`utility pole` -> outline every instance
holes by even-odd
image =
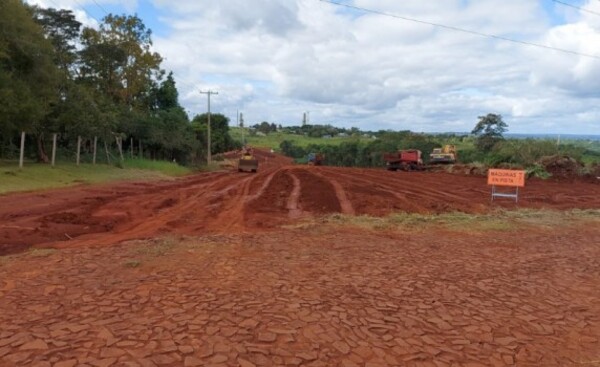
[[[211,162],[211,126],[210,115],[211,117],[210,110],[210,101],[211,95],[218,95],[218,92],[214,92],[209,90],[205,92],[201,91],[200,90],[200,94],[206,94],[208,98],[208,114],[207,116],[208,120],[207,147],[208,145],[207,159],[207,163],[210,164]]]
[[[239,113],[239,126],[241,127],[242,131],[242,143],[244,147],[245,145],[245,140],[244,135],[245,129],[244,125],[243,114],[241,113]]]

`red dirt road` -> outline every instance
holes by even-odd
[[[0,270],[0,367],[147,367],[242,366],[371,367],[600,366],[600,220],[583,216],[558,222],[526,222],[505,227],[464,228],[438,227],[369,230],[313,219],[327,213],[384,215],[396,211],[424,213],[462,212],[483,213],[500,206],[514,209],[516,205],[507,200],[491,205],[485,178],[433,173],[400,173],[377,170],[292,166],[286,158],[259,151],[260,170],[257,174],[226,172],[200,174],[168,182],[126,183],[82,187],[0,197],[0,256]],[[600,208],[600,184],[530,181],[523,192],[519,207],[561,209]],[[57,250],[23,251],[31,246],[61,248]],[[313,218],[291,227],[300,218]]]
[[[375,367],[384,366],[431,367],[536,366],[599,366],[600,354],[600,230],[581,227],[503,232],[455,233],[437,230],[411,233],[358,231],[327,226],[246,234],[215,235],[196,238],[125,243],[114,246],[68,248],[50,253],[22,253],[0,264],[0,366],[119,366],[242,366]],[[174,244],[162,251],[163,241]]]
[[[499,206],[513,208],[518,206],[507,199],[491,204],[489,191],[484,178],[441,173],[405,172],[388,172],[383,170],[324,167],[292,166],[287,158],[259,151],[258,155],[261,165],[257,174],[226,172],[199,174],[170,182],[124,183],[99,186],[87,186],[36,193],[17,194],[0,197],[0,254],[16,253],[32,246],[51,247],[65,247],[85,245],[106,245],[137,238],[147,238],[166,233],[197,235],[212,233],[244,232],[269,229],[303,216],[311,216],[332,213],[383,215],[396,211],[431,213],[458,211],[470,213],[482,213]],[[600,208],[600,185],[580,182],[563,183],[531,180],[523,191],[518,207],[563,209],[576,208]]]

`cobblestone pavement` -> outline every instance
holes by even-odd
[[[410,233],[360,231],[346,228],[318,227],[257,233],[131,241],[117,246],[34,251],[0,259],[0,366],[70,367],[75,366],[405,366],[600,366],[600,230],[591,228],[540,229],[506,233],[502,232],[458,233],[440,230]]]

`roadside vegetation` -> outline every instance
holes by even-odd
[[[112,165],[100,164],[94,165],[85,163],[77,166],[73,163],[63,163],[59,166],[53,168],[46,164],[36,163],[28,165],[27,169],[21,170],[12,162],[0,162],[0,195],[11,192],[36,190],[69,186],[83,184],[99,183],[112,181],[168,179],[172,177],[180,176],[190,173],[191,169],[169,162],[138,159],[126,159],[123,164],[122,168]]]
[[[0,102],[0,160],[14,160],[19,158],[22,132],[26,134],[24,154],[27,160],[48,164],[51,159],[53,135],[57,134],[57,158],[59,162],[75,162],[77,141],[81,139],[81,153],[91,157],[93,142],[97,138],[97,158],[99,162],[110,163],[122,155],[132,155],[139,158],[173,161],[186,165],[202,165],[207,155],[207,115],[198,115],[191,119],[179,103],[178,92],[173,74],[162,68],[163,57],[152,50],[152,33],[138,16],[108,14],[96,28],[84,27],[70,10],[60,10],[29,5],[19,0],[5,0],[0,3]],[[212,116],[213,154],[236,148],[236,142],[228,136],[228,118],[216,113]]]
[[[307,125],[299,127],[278,127],[274,130],[268,130],[264,124],[253,126],[245,132],[246,142],[254,146],[274,148],[285,155],[295,158],[298,163],[306,163],[308,153],[321,153],[325,155],[324,165],[363,167],[380,167],[384,166],[383,153],[405,149],[417,149],[422,151],[424,162],[428,162],[430,152],[435,148],[449,144],[457,147],[459,163],[481,168],[494,167],[526,169],[530,175],[542,178],[551,177],[551,173],[545,170],[549,164],[561,159],[569,164],[580,174],[595,174],[600,164],[600,141],[586,140],[557,140],[533,138],[521,139],[507,138],[503,135],[508,127],[500,115],[490,114],[480,117],[471,134],[434,134],[416,133],[409,131],[361,131],[355,128],[349,129],[342,129],[326,125]],[[232,129],[235,139],[241,139],[241,128]]]

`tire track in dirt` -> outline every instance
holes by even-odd
[[[116,228],[114,232],[108,233],[88,233],[68,241],[63,241],[51,244],[57,247],[67,247],[100,245],[106,245],[132,239],[148,237],[172,231],[168,228],[168,224],[172,225],[183,216],[192,220],[192,222],[198,218],[194,216],[194,207],[197,206],[201,199],[209,195],[223,195],[227,189],[222,189],[221,193],[213,191],[217,186],[222,185],[229,180],[231,180],[231,174],[225,173],[216,178],[207,182],[196,183],[187,190],[188,194],[181,201],[181,196],[183,193],[179,190],[167,193],[167,197],[178,197],[177,204],[163,209],[159,212],[145,212],[145,214],[127,222],[123,223]],[[181,226],[185,227],[185,221]],[[184,231],[186,228],[180,228]]]
[[[270,228],[281,224],[287,220],[289,215],[289,211],[288,207],[295,186],[294,181],[287,169],[278,169],[270,175],[256,194],[251,197],[245,204],[243,211],[246,228]]]
[[[418,201],[414,201],[408,200],[405,193],[402,193],[391,185],[387,185],[377,182],[352,175],[344,174],[344,172],[334,172],[335,177],[340,177],[342,182],[346,185],[347,191],[352,194],[351,199],[355,201],[354,205],[360,209],[359,214],[374,214],[372,208],[374,205],[374,198],[384,198],[387,205],[391,205],[390,195],[399,201],[394,204],[394,208],[405,211],[425,214],[430,212],[429,208],[423,205]]]
[[[287,206],[286,206],[289,212],[288,215],[292,219],[300,217],[302,215],[302,211],[299,205],[299,201],[301,189],[301,185],[300,181],[297,176],[290,172],[288,172],[290,177],[291,177],[294,185],[291,193],[288,199]]]
[[[455,189],[449,183],[447,191],[433,189],[429,189],[428,182],[424,178],[430,178],[420,173],[415,172],[405,174],[411,176],[397,176],[386,171],[378,172],[371,172],[364,170],[358,174],[355,172],[338,170],[334,168],[334,174],[343,176],[347,182],[360,181],[368,185],[382,188],[386,191],[401,193],[404,197],[394,196],[404,202],[410,202],[413,207],[417,203],[420,208],[424,208],[426,213],[436,212],[435,213],[452,211],[479,212],[484,212],[483,203],[487,203],[485,199],[475,200],[469,197],[462,197],[452,193]],[[408,199],[408,195],[415,197],[412,201]],[[422,181],[419,183],[414,183],[415,178]],[[410,207],[404,211],[413,211]]]
[[[246,218],[261,218],[260,225],[265,227],[268,222],[273,224],[280,223],[287,218],[297,218],[307,213],[320,214],[344,211],[351,214],[353,210],[340,185],[338,192],[332,182],[327,178],[305,167],[294,167],[292,168],[283,168],[277,171],[267,180],[258,194],[246,207]],[[343,206],[339,196],[347,202]]]
[[[216,231],[229,231],[235,229],[241,229],[244,222],[244,208],[250,199],[251,183],[256,180],[258,176],[252,176],[241,181],[241,187],[239,182],[232,184],[232,188],[235,188],[236,194],[229,199],[229,203],[224,204],[226,208],[220,211],[214,221],[210,222],[206,228]],[[268,175],[271,176],[267,178],[267,182],[270,182],[270,177],[275,174],[275,172]]]
[[[405,174],[411,176],[403,176],[397,181],[391,181],[394,179],[398,179],[398,177],[393,177],[396,173],[389,174],[389,176],[387,171],[382,171],[382,173],[369,172],[365,170],[360,176],[367,177],[378,181],[383,186],[393,187],[393,183],[397,182],[397,187],[403,189],[407,189],[421,195],[428,196],[438,199],[442,199],[448,201],[452,201],[469,202],[469,199],[452,193],[447,191],[430,188],[424,188],[426,181],[422,179],[427,176],[421,176],[424,174],[419,172],[405,173],[397,173],[399,175]],[[415,183],[412,179],[420,179],[421,183]],[[344,173],[337,171],[348,176],[350,173]],[[353,178],[357,176],[349,176]]]
[[[271,183],[272,180],[275,175],[279,170],[275,170],[268,174],[262,184],[255,193],[249,196],[246,200],[246,202],[250,202],[257,199],[258,198],[262,195],[263,195],[267,188]]]
[[[301,188],[300,192],[299,203],[303,211],[317,214],[338,213],[342,212],[342,206],[337,196],[334,186],[324,177],[316,175],[307,168],[295,169],[294,173],[299,179]]]
[[[348,198],[344,189],[340,183],[336,180],[331,177],[332,176],[327,177],[321,173],[319,169],[313,171],[314,174],[328,181],[333,187],[338,200],[340,204],[342,213],[349,215],[354,215],[357,213],[353,207],[352,202]]]
[[[565,209],[577,208],[588,209],[600,209],[600,185],[581,182],[549,182],[538,180],[529,180],[518,205],[508,200],[491,204],[485,178],[426,172],[394,173],[374,169],[291,166],[289,158],[258,152],[259,172],[255,174],[241,174],[234,171],[203,173],[171,181],[136,183],[121,183],[2,196],[0,202],[0,254],[22,251],[32,245],[51,246],[105,245],[131,239],[149,237],[167,233],[194,235],[242,231],[249,232],[269,229],[305,216],[317,216],[331,213],[364,214],[381,216],[399,211],[425,213],[439,213],[457,211],[480,213],[499,207],[511,208],[522,207]]]

